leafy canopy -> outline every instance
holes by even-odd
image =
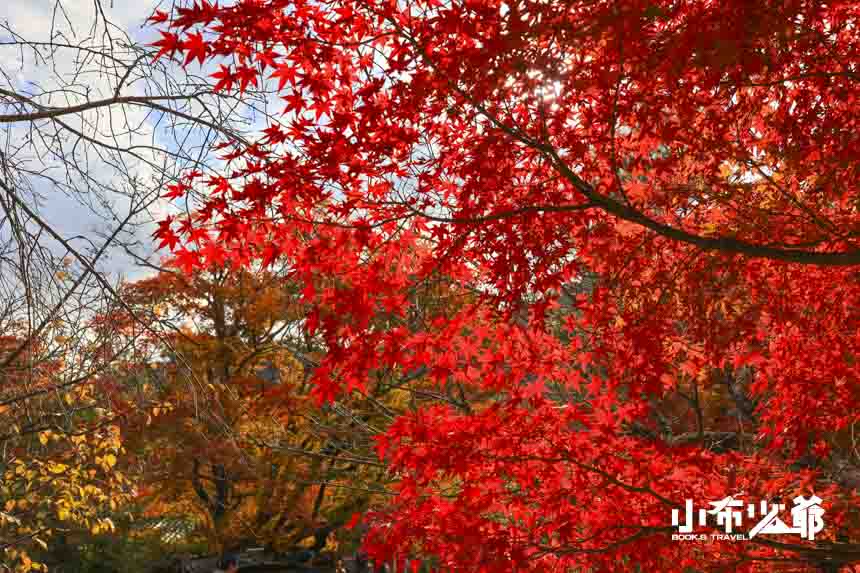
[[[309,309],[304,328],[325,338],[326,356],[312,378],[321,399],[366,385],[377,372],[420,373],[443,390],[454,385],[495,395],[474,408],[431,405],[400,417],[378,441],[378,451],[400,478],[398,494],[389,506],[370,516],[369,549],[380,555],[419,548],[459,571],[638,570],[828,568],[858,561],[857,454],[852,441],[858,419],[857,333],[860,325],[857,102],[858,10],[857,2],[629,1],[247,0],[219,7],[205,1],[153,16],[160,28],[159,57],[179,57],[187,65],[216,61],[215,87],[226,92],[272,87],[283,97],[283,113],[274,117],[253,145],[225,144],[226,169],[216,176],[192,172],[168,194],[190,200],[191,215],[163,220],[156,235],[188,270],[229,259],[237,265],[267,264],[284,257]],[[741,491],[754,499],[789,499],[812,490],[827,501],[827,530],[814,544],[791,540],[697,545],[670,542],[669,512],[687,497],[705,502]],[[414,316],[407,301],[416,287],[427,283],[476,294],[459,312]]]

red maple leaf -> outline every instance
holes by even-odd
[[[278,78],[278,91],[281,91],[288,81],[294,88],[296,85],[297,70],[295,66],[289,63],[283,63],[275,68],[275,70],[270,77],[274,78]]]
[[[207,52],[207,46],[201,33],[190,33],[186,35],[186,39],[182,43],[182,49],[185,50],[186,54],[185,60],[183,65],[186,66],[195,59],[199,60],[200,64],[203,64],[206,58]]]
[[[176,34],[170,32],[160,31],[162,38],[158,41],[151,44],[159,49],[154,59],[157,60],[163,56],[172,57],[174,53],[182,48],[182,42]]]
[[[213,88],[214,92],[230,91],[235,81],[234,77],[229,66],[220,63],[218,71],[209,76],[213,78],[217,80],[217,81]]]

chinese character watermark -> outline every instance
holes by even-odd
[[[750,503],[745,506],[743,500],[731,495],[716,502],[709,502],[711,509],[700,508],[695,512],[692,499],[685,500],[684,520],[681,524],[681,513],[679,509],[672,509],[672,525],[678,528],[678,532],[672,535],[673,540],[705,540],[709,536],[694,531],[695,526],[708,526],[710,517],[715,518],[715,525],[726,533],[710,534],[711,540],[748,540],[760,535],[789,534],[799,534],[801,538],[812,541],[824,527],[823,515],[825,511],[821,505],[822,499],[814,495],[807,498],[801,495],[792,500],[794,505],[790,511],[792,526],[787,525],[778,515],[786,509],[785,504],[762,501],[758,504]],[[741,533],[744,522],[744,512],[749,519],[759,518],[755,525],[745,533]]]

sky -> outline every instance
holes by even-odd
[[[208,147],[208,127],[183,125],[171,126],[171,118],[143,106],[112,106],[62,116],[63,126],[53,121],[0,123],[0,151],[14,156],[21,180],[16,182],[43,219],[81,252],[94,253],[129,209],[129,185],[162,192],[179,175],[199,166],[193,161],[202,157],[210,173],[223,172],[223,164]],[[154,67],[148,55],[125,76],[127,65],[138,61],[139,50],[160,38],[157,29],[144,23],[156,8],[170,12],[175,4],[189,0],[0,0],[0,89],[25,95],[44,107],[65,107],[112,97],[121,77],[125,77],[120,95],[158,95],[195,92],[214,83],[207,76],[217,69],[219,61],[207,61],[202,69],[195,61],[186,68],[163,57]],[[245,134],[263,129],[267,121],[258,109],[282,111],[283,105],[267,81],[254,95],[205,97],[211,110],[235,109],[232,114]],[[133,244],[136,256],[158,265],[169,253],[156,250],[152,235],[158,221],[183,209],[185,204],[158,199],[137,217],[134,232],[120,237]],[[153,269],[141,265],[123,249],[113,248],[99,261],[99,269],[117,279],[131,280],[153,274]],[[19,114],[24,110],[0,94],[0,114]],[[185,104],[183,111],[193,117],[202,117],[206,109],[195,101]],[[34,125],[49,136],[62,131],[63,139],[34,137]],[[61,258],[66,250],[57,241],[48,246]],[[32,46],[22,49],[21,40],[40,43],[37,54]],[[81,140],[80,134],[104,144],[98,147]],[[116,152],[112,147],[134,148],[134,154]],[[0,223],[0,240],[11,232]],[[114,55],[118,60],[105,59],[105,53]]]
[[[133,56],[119,45],[128,41],[147,45],[157,37],[157,31],[143,24],[161,0],[101,0],[100,6],[93,0],[7,0],[0,3],[0,45],[0,88],[29,95],[44,106],[62,106],[112,96],[119,76],[96,73],[100,63],[94,59],[81,59],[90,52],[43,45],[38,58],[32,51],[13,44],[15,40],[82,46],[103,51],[103,45],[113,44],[123,61],[132,62]],[[114,229],[111,213],[125,215],[129,202],[128,193],[111,191],[113,187],[123,188],[124,176],[118,176],[116,163],[121,155],[95,149],[70,138],[62,146],[47,144],[32,135],[30,122],[0,124],[0,148],[19,159],[19,166],[44,175],[22,175],[30,187],[28,196],[43,219],[79,249],[85,250],[93,248],[84,237],[98,245],[100,237]],[[124,109],[114,106],[110,110],[62,117],[66,124],[87,136],[120,146],[142,146],[135,157],[124,156],[122,168],[150,186],[164,185],[153,179],[155,172],[151,165],[165,166],[166,157],[144,147],[177,150],[176,141],[163,131],[164,118],[143,109]],[[176,209],[161,199],[137,220],[142,224],[131,237],[139,241],[138,254],[157,260],[150,235],[155,226],[151,223]],[[131,278],[147,273],[116,248],[103,263],[103,270]],[[154,84],[133,72],[123,88],[123,95],[151,95]],[[73,193],[54,181],[63,181],[85,191],[95,182],[103,188],[101,193]],[[69,87],[60,97],[48,92],[63,84]],[[57,126],[48,121],[39,124],[46,132],[53,133]],[[22,111],[0,103],[0,114]],[[75,166],[70,173],[63,160],[69,160]],[[128,134],[127,126],[135,126],[135,134]]]

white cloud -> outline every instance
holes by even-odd
[[[67,238],[80,234],[97,241],[95,236],[111,231],[111,212],[122,216],[128,208],[129,174],[145,185],[163,190],[165,172],[175,174],[180,169],[164,151],[175,152],[180,146],[164,128],[164,118],[141,106],[111,106],[61,117],[64,126],[43,120],[37,124],[45,138],[34,137],[32,122],[0,124],[0,148],[12,149],[22,180],[26,180],[34,194],[32,200],[45,220]],[[113,96],[120,77],[137,55],[126,47],[130,42],[147,43],[158,34],[143,24],[159,0],[71,0],[59,3],[45,0],[14,0],[0,3],[0,88],[26,95],[42,106],[69,106]],[[170,89],[135,68],[123,84],[122,95],[151,95],[153,91]],[[141,226],[135,234],[144,256],[150,254],[154,246],[148,235],[154,230],[152,223]],[[177,209],[169,202],[158,199],[146,217],[156,221]],[[130,258],[115,255],[106,267],[113,272],[135,272]],[[21,113],[21,106],[13,106],[8,98],[0,98],[0,113]],[[113,52],[117,61],[97,56]],[[112,147],[133,149],[131,153],[116,152]],[[22,46],[21,40],[37,44]],[[0,237],[10,232],[0,228]],[[60,133],[63,139],[51,138]]]

